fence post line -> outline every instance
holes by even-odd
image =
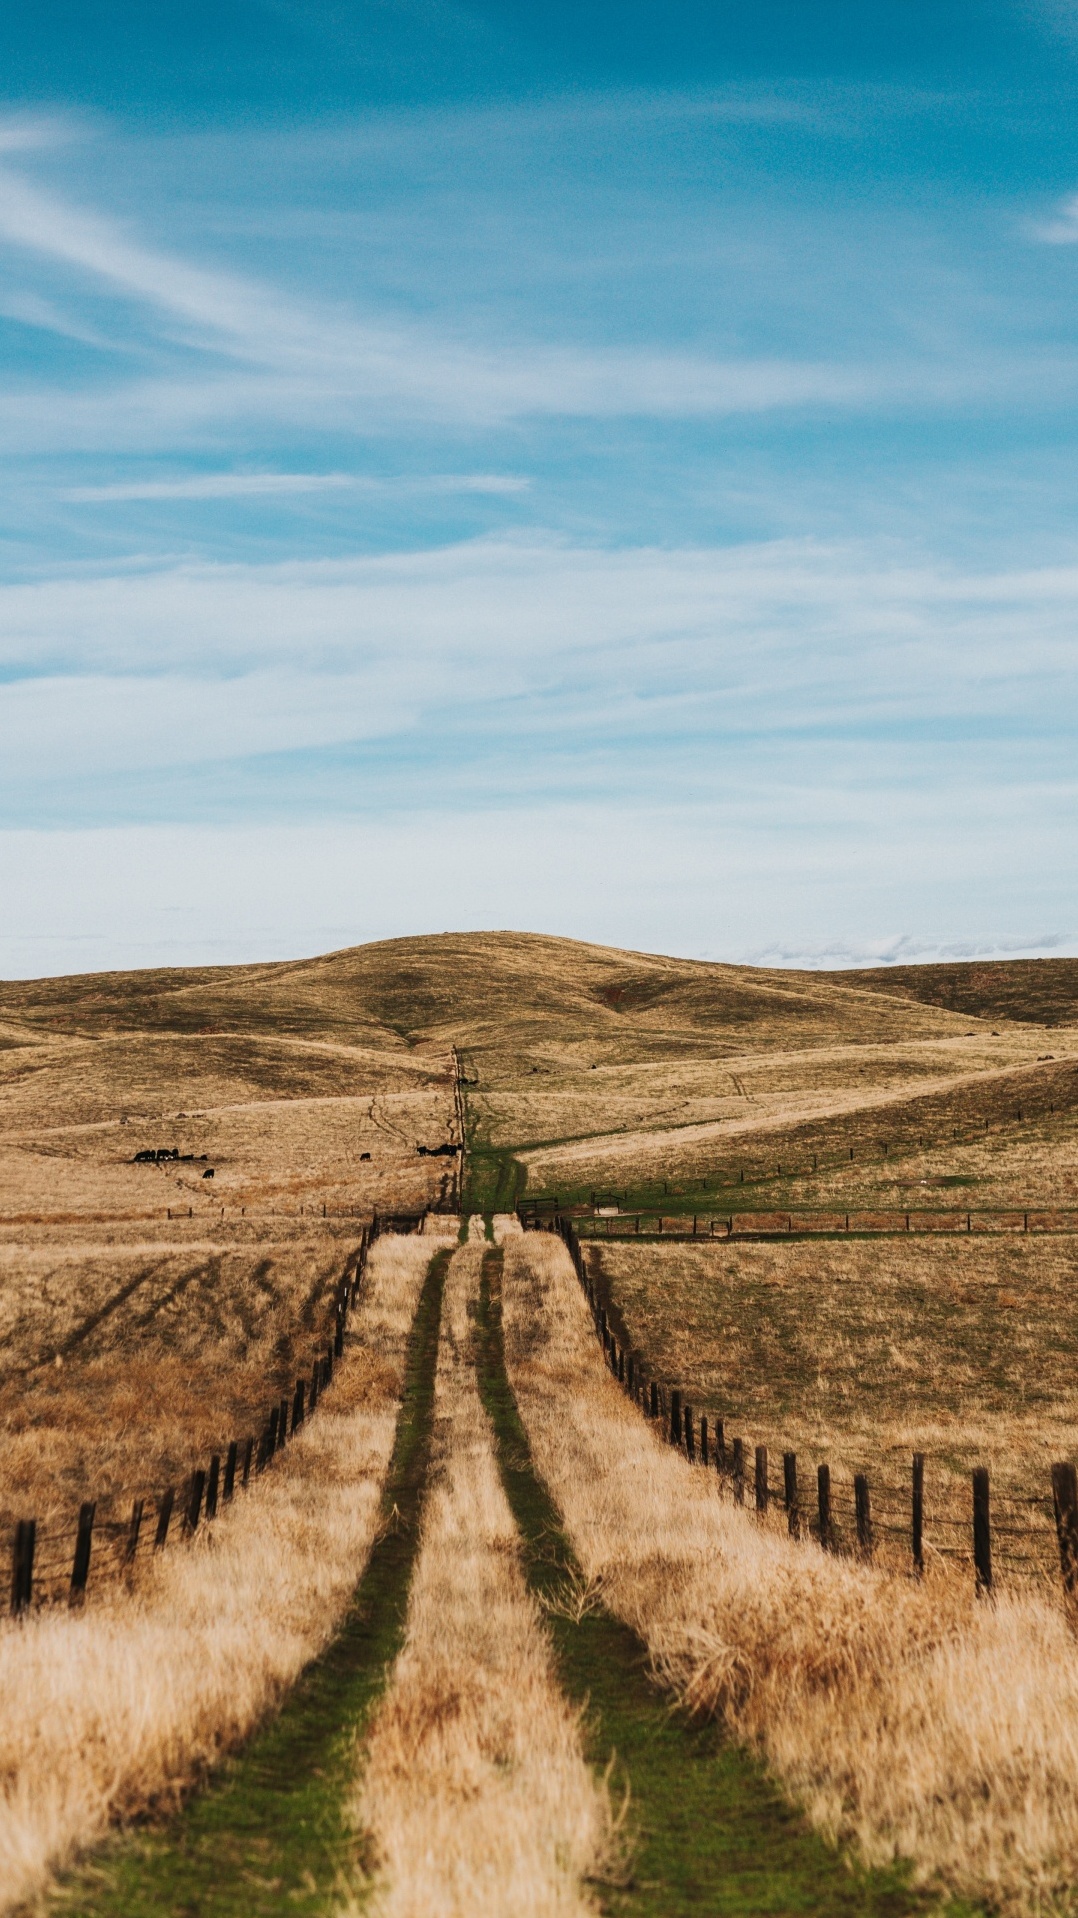
[[[755,1450],[755,1506],[758,1514],[763,1514],[767,1512],[769,1497],[768,1470],[768,1450],[766,1445],[756,1445]]]
[[[793,1452],[788,1451],[783,1453],[784,1500],[790,1536],[795,1538],[800,1536],[800,1515],[798,1499],[797,1470],[797,1455]]]
[[[72,1572],[70,1584],[70,1593],[72,1600],[77,1600],[84,1593],[88,1579],[92,1545],[93,1528],[97,1501],[82,1502],[80,1507]]]
[[[1054,1505],[1064,1590],[1068,1598],[1074,1598],[1078,1590],[1078,1474],[1072,1462],[1053,1463],[1051,1471]]]
[[[820,1543],[824,1550],[833,1550],[834,1539],[832,1511],[830,1469],[828,1463],[819,1464],[817,1471],[818,1513]]]
[[[873,1547],[870,1495],[868,1480],[866,1474],[856,1474],[854,1479],[856,1526],[859,1550],[865,1558],[872,1557]]]
[[[924,1474],[925,1458],[923,1453],[914,1453],[912,1463],[912,1490],[911,1545],[914,1570],[917,1576],[922,1576],[924,1571],[923,1531],[924,1521]]]
[[[987,1467],[977,1467],[972,1474],[973,1518],[973,1545],[976,1589],[979,1595],[990,1595],[992,1590],[992,1575],[989,1472]]]

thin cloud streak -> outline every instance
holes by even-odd
[[[520,476],[489,474],[442,474],[382,478],[338,472],[325,474],[305,473],[217,473],[170,480],[140,480],[65,489],[58,497],[80,503],[170,500],[197,500],[251,496],[269,496],[348,490],[369,494],[440,494],[514,495],[527,491],[530,481]]]

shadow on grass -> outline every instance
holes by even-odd
[[[865,1872],[827,1846],[788,1805],[755,1760],[725,1740],[715,1725],[690,1721],[648,1678],[646,1649],[633,1632],[599,1606],[575,1617],[564,1596],[583,1587],[582,1575],[554,1503],[535,1470],[525,1430],[505,1370],[501,1310],[501,1251],[484,1258],[478,1317],[479,1380],[482,1399],[493,1424],[502,1479],[522,1537],[528,1581],[545,1607],[565,1689],[575,1702],[585,1707],[591,1761],[600,1770],[610,1769],[613,1794],[628,1792],[629,1867],[624,1884],[599,1887],[603,1909],[618,1918],[747,1917],[751,1914],[827,1914],[827,1918],[898,1918],[945,1910],[950,1918],[974,1918],[973,1908],[917,1893],[902,1870]]]
[[[357,1850],[357,1836],[347,1821],[346,1804],[354,1779],[354,1741],[366,1724],[402,1642],[429,1457],[441,1304],[449,1252],[442,1251],[432,1258],[409,1339],[404,1392],[383,1499],[384,1525],[337,1637],[292,1687],[280,1712],[167,1824],[124,1833],[61,1883],[53,1907],[76,1918],[241,1918],[301,1917],[338,1908]]]

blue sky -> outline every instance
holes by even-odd
[[[224,3],[207,6],[45,0],[0,16],[0,451],[5,481],[0,560],[0,973],[292,955],[395,933],[507,924],[701,956],[811,964],[1078,949],[1075,843],[1078,568],[1078,6],[1063,4],[637,6]]]

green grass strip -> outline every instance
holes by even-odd
[[[612,1790],[629,1789],[630,1876],[625,1884],[601,1887],[603,1909],[618,1918],[693,1918],[815,1913],[832,1918],[899,1918],[941,1909],[937,1899],[913,1891],[903,1869],[865,1872],[831,1849],[787,1803],[753,1757],[727,1742],[716,1725],[690,1721],[648,1678],[646,1648],[631,1630],[601,1608],[577,1620],[553,1608],[547,1613],[565,1691],[586,1710],[590,1760],[602,1772],[613,1759]],[[526,1573],[540,1601],[555,1605],[580,1570],[555,1503],[539,1477],[505,1368],[501,1310],[501,1251],[485,1255],[478,1312],[479,1390],[493,1426],[503,1484],[522,1538]],[[972,1908],[953,1903],[945,1907],[951,1918],[971,1918]]]
[[[166,1824],[123,1834],[61,1883],[56,1904],[73,1918],[289,1918],[334,1910],[358,1844],[345,1812],[355,1773],[355,1735],[367,1722],[402,1643],[430,1449],[441,1304],[449,1253],[443,1250],[431,1260],[409,1339],[403,1396],[383,1498],[386,1520],[337,1637],[300,1677],[279,1712]]]

